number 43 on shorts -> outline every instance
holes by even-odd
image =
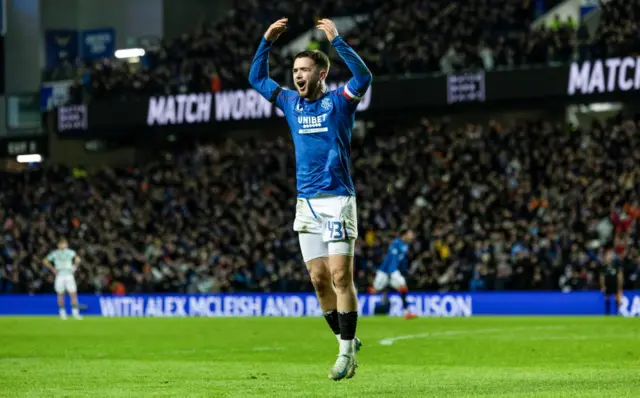
[[[343,222],[337,221],[327,221],[325,231],[325,241],[342,240],[348,239],[348,238]]]

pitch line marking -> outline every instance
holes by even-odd
[[[379,341],[379,344],[388,346],[397,341],[430,337],[434,337],[458,335],[472,335],[480,333],[495,333],[517,331],[549,330],[565,329],[564,327],[558,326],[550,326],[546,327],[542,326],[540,327],[536,327],[504,328],[477,329],[473,330],[460,330],[438,331],[418,334],[404,335],[383,339]]]

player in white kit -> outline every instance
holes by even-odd
[[[68,293],[71,299],[73,317],[78,320],[82,319],[79,313],[79,307],[77,295],[77,286],[75,281],[74,274],[80,261],[80,259],[75,251],[68,248],[68,241],[64,238],[59,241],[57,250],[51,251],[43,261],[44,265],[55,274],[55,280],[54,287],[57,294],[60,318],[66,321],[67,317],[65,306],[65,293]]]

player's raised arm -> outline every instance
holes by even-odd
[[[349,100],[358,101],[364,96],[372,81],[372,74],[362,59],[357,54],[338,34],[335,24],[330,19],[319,19],[317,27],[325,33],[332,46],[334,47],[353,75],[345,87],[345,95]]]
[[[269,77],[269,53],[274,41],[286,30],[287,18],[283,18],[273,23],[266,31],[261,41],[252,63],[249,77],[249,81],[252,87],[258,91],[262,96],[271,102],[275,102],[276,98],[280,91],[280,86],[274,80]]]

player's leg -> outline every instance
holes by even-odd
[[[605,315],[612,315],[612,301],[614,301],[616,305],[615,309],[613,312],[614,316],[618,313],[619,305],[619,299],[618,294],[617,283],[607,280],[605,284]]]
[[[59,310],[59,315],[61,319],[66,320],[67,316],[65,308],[65,290],[64,281],[63,277],[58,275],[55,279],[54,284],[54,288],[56,292],[57,296],[57,302]]]
[[[329,254],[329,265],[331,272],[332,278],[336,291],[337,306],[339,317],[341,335],[343,340],[353,340],[356,330],[358,305],[356,289],[354,284],[353,275],[353,256],[349,255],[335,254]],[[354,245],[351,241],[345,245]],[[332,245],[338,242],[332,242]]]
[[[322,239],[322,235],[307,233],[299,233],[299,241],[303,258],[307,267],[311,281],[315,291],[324,316],[330,328],[333,332],[339,338],[340,333],[337,310],[337,300],[335,291],[332,282],[328,262],[328,245]]]
[[[59,311],[59,315],[61,319],[66,320],[67,316],[65,308],[65,294],[63,293],[58,293],[57,296],[57,300]]]
[[[384,314],[389,315],[390,306],[388,302],[388,288],[390,285],[390,276],[388,273],[378,270],[376,273],[373,283],[369,290],[369,294],[382,293],[382,301],[376,305],[374,311],[376,315],[380,314]]]
[[[405,319],[411,319],[416,318],[416,315],[410,312],[408,308],[407,296],[408,292],[408,287],[405,279],[399,271],[394,271],[390,276],[390,285],[400,294],[402,301]]]
[[[74,318],[78,320],[82,319],[79,313],[79,306],[77,294],[77,286],[75,280],[73,276],[68,276],[65,283],[65,288],[69,294],[71,300],[72,310],[72,314]]]
[[[376,273],[373,283],[373,287],[370,290],[371,293],[382,293],[389,285],[389,276],[390,275],[385,272],[378,270]]]
[[[306,233],[299,233],[299,240],[302,254],[310,276],[319,303],[326,321],[339,343],[340,343],[340,328],[337,307],[337,298],[335,289],[333,284],[328,262],[328,244],[324,242],[321,235]],[[356,337],[356,350],[360,349],[361,343]]]
[[[621,303],[622,293],[621,291],[617,291],[615,295],[615,305],[616,303],[615,311],[615,315],[619,315],[620,313],[620,307]]]
[[[69,292],[69,295],[71,299],[72,309],[72,314],[75,319],[79,320],[83,319],[79,312],[79,305],[78,300],[77,293],[78,292],[74,291],[73,292]]]
[[[329,377],[334,380],[353,377],[357,364],[356,358],[357,344],[356,334],[358,315],[358,302],[353,277],[354,272],[353,261],[355,249],[355,241],[357,237],[357,220],[356,201],[355,197],[335,197],[327,200],[327,207],[322,210],[327,212],[323,235],[324,239],[329,245],[329,266],[336,291],[337,299],[337,305],[341,336],[339,355],[334,366],[329,373]]]
[[[357,217],[355,197],[337,197],[328,199],[328,211],[330,215],[325,224],[323,234],[324,241],[328,242],[329,266],[336,292],[338,309],[341,327],[341,334],[353,340],[356,328],[358,307],[356,290],[353,278],[354,270],[353,264],[354,260],[355,242],[357,235]]]
[[[356,352],[356,334],[358,315],[358,300],[353,278],[353,256],[354,240],[335,242],[329,242],[329,266],[336,292],[339,326],[340,324],[340,349],[338,358],[334,366],[329,373],[329,377],[334,380],[353,377],[357,364],[355,356]]]
[[[357,226],[355,198],[351,197],[326,197],[302,200],[298,200],[294,225],[294,230],[300,233],[305,232],[319,235],[328,253],[328,263],[334,289],[336,293],[336,307],[338,314],[338,322],[340,333],[340,352],[335,364],[329,372],[329,378],[336,380],[353,377],[357,364],[355,356],[357,347],[355,335],[357,320],[357,298],[353,281],[353,266],[354,240],[357,236]]]

